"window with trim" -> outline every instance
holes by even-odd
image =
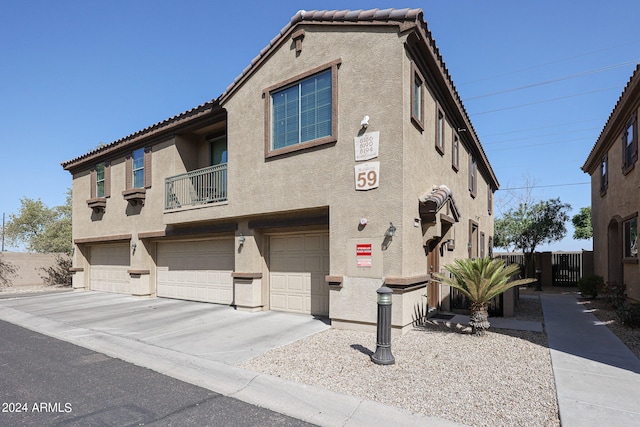
[[[637,117],[635,114],[629,121],[625,130],[623,137],[623,173],[626,174],[633,168],[637,158]]]
[[[144,193],[144,189],[151,188],[151,154],[152,152],[151,147],[136,149],[125,160],[125,189],[124,193],[126,197],[132,193]]]
[[[440,108],[437,108],[436,119],[436,132],[435,145],[437,150],[442,154],[444,154],[444,131],[445,121],[444,114]]]
[[[104,162],[97,164],[95,171],[96,171],[96,181],[95,186],[96,184],[95,191],[96,197],[105,197],[105,166]]]
[[[488,198],[487,196],[488,210],[488,214],[491,215],[492,215],[493,211],[493,192],[490,184],[487,184],[487,190]]]
[[[638,254],[637,233],[637,213],[636,216],[627,220],[623,222],[624,242],[624,258],[637,258]]]
[[[133,184],[133,188],[144,188],[144,150],[142,147],[141,149],[135,150],[132,155],[133,159],[132,168]]]
[[[337,141],[337,121],[335,115],[337,108],[337,68],[340,61],[335,62],[318,68],[265,90],[265,97],[268,120],[266,120],[266,157],[273,156]]]
[[[600,172],[600,192],[602,196],[606,193],[608,186],[608,155],[605,155],[602,159],[601,163]]]
[[[414,63],[412,63],[411,70],[411,118],[414,124],[418,127],[420,131],[424,130],[424,111],[423,107],[424,89],[424,80]]]
[[[459,138],[457,134],[454,134],[452,144],[452,165],[453,169],[457,172],[459,168]]]
[[[472,197],[476,197],[477,187],[477,165],[475,157],[470,152],[469,159],[469,190]]]

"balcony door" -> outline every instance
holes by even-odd
[[[227,163],[227,139],[226,135],[211,139],[210,142],[210,166],[214,166]]]

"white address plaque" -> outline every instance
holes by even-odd
[[[355,161],[362,161],[372,159],[378,157],[379,143],[379,132],[372,132],[363,134],[363,135],[354,137]]]
[[[379,187],[380,166],[380,162],[369,162],[355,165],[355,189],[359,191],[374,189]]]

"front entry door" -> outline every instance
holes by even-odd
[[[427,299],[429,307],[440,308],[440,283],[432,279],[430,279],[427,288]],[[429,275],[430,274],[439,272],[439,245],[435,245],[429,252],[427,258]]]

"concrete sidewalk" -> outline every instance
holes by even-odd
[[[623,427],[640,426],[640,360],[604,325],[591,313],[584,309],[575,296],[565,295],[540,294],[556,384],[561,423],[562,427],[610,426]]]
[[[312,423],[325,426],[411,426],[418,425],[441,426],[462,426],[455,422],[408,412],[398,408],[238,368],[236,364],[259,354],[329,328],[325,322],[306,316],[269,311],[256,313],[239,312],[227,306],[157,298],[153,299],[89,291],[75,291],[62,293],[5,299],[0,299],[0,319],[161,373],[237,399]]]

